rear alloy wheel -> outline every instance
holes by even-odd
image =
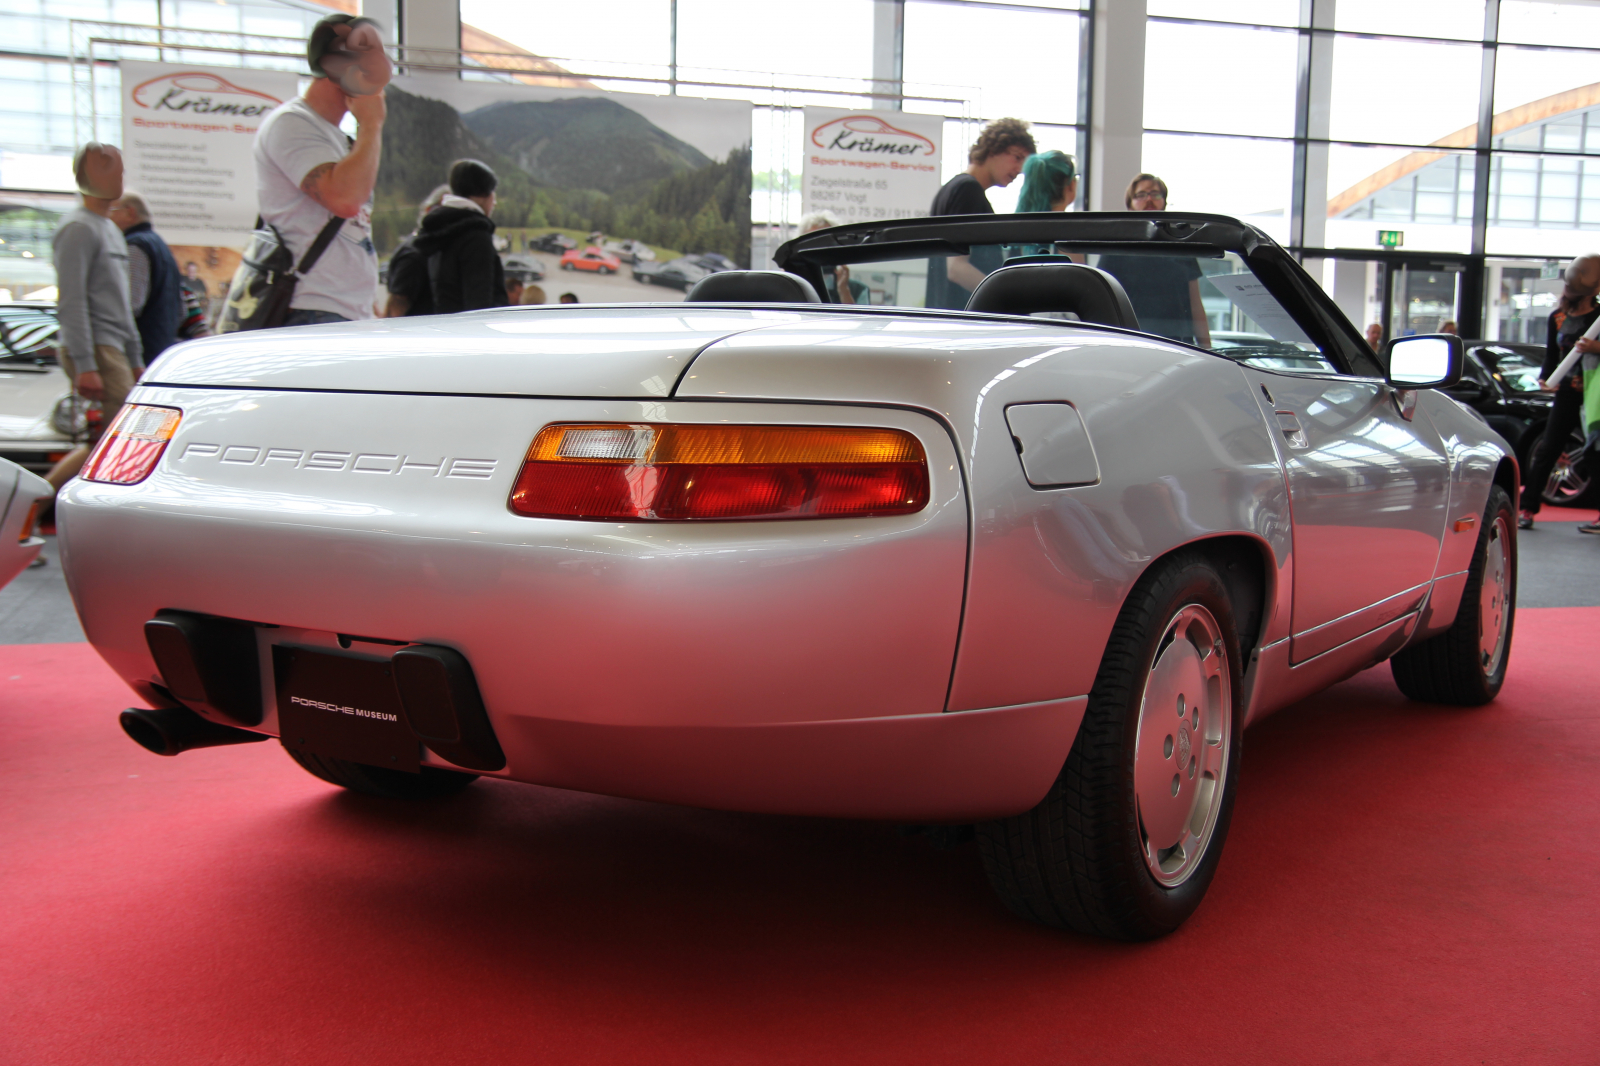
[[[422,767],[418,774],[302,752],[285,746],[285,750],[293,760],[309,773],[327,782],[354,791],[390,799],[417,800],[440,798],[456,794],[476,780],[479,775],[433,767]]]
[[[1114,626],[1081,728],[1062,772],[1042,802],[1025,814],[979,825],[978,836],[990,882],[1013,912],[1043,924],[1124,940],[1148,940],[1175,930],[1197,908],[1216,870],[1229,823],[1237,779],[1242,722],[1238,713],[1239,657],[1233,610],[1220,574],[1205,557],[1195,554],[1175,557],[1140,579]]]
[[[1456,619],[1449,630],[1399,651],[1390,661],[1395,683],[1408,698],[1424,702],[1468,706],[1482,705],[1494,699],[1504,682],[1514,627],[1516,588],[1516,515],[1507,491],[1497,485],[1492,488]]]

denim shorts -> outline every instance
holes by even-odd
[[[349,319],[336,313],[319,310],[303,309],[292,309],[282,325],[286,327],[333,323],[350,321]]]

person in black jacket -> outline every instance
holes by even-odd
[[[1582,371],[1574,370],[1563,383],[1546,380],[1600,313],[1594,298],[1600,293],[1600,254],[1575,258],[1565,271],[1564,289],[1557,306],[1547,320],[1547,351],[1540,375],[1543,388],[1554,393],[1552,407],[1540,439],[1535,442],[1524,478],[1518,525],[1521,529],[1531,528],[1542,504],[1542,491],[1560,457],[1566,449],[1568,439],[1581,420],[1583,403]],[[1600,532],[1598,523],[1593,532]]]
[[[938,216],[995,213],[985,193],[988,188],[1008,186],[1021,172],[1025,160],[1038,150],[1027,123],[1016,118],[1000,118],[986,126],[969,152],[969,168],[945,184],[936,195],[929,210],[929,215]],[[1000,246],[980,246],[964,256],[939,256],[929,260],[926,306],[963,310],[972,292],[986,275],[1002,265]]]
[[[444,197],[450,193],[449,185],[439,185],[428,195],[419,208],[416,229],[399,242],[388,263],[386,278],[387,297],[383,318],[430,315],[434,313],[431,287],[426,259],[416,250],[414,242],[419,235],[423,219],[440,205]]]
[[[177,342],[179,328],[185,317],[180,271],[170,248],[153,228],[149,209],[142,196],[126,190],[110,207],[109,217],[123,232],[129,251],[128,265],[131,307],[143,347],[143,358],[147,368],[166,349]]]
[[[493,244],[494,223],[489,216],[495,207],[497,178],[492,169],[478,160],[464,159],[453,163],[449,175],[449,192],[437,207],[423,218],[413,247],[426,259],[435,313],[442,314],[507,305],[504,266]]]

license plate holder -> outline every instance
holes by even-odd
[[[297,751],[413,773],[420,773],[420,744],[407,723],[388,661],[296,645],[274,645],[272,649],[280,737],[285,746]]]

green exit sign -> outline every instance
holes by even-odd
[[[1403,246],[1404,240],[1403,231],[1380,230],[1377,234],[1377,243],[1383,248],[1395,248]]]

